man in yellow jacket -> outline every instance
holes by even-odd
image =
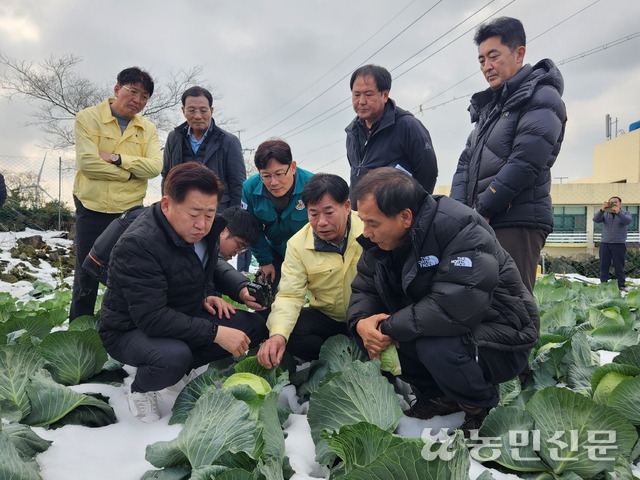
[[[96,239],[113,220],[130,207],[141,204],[146,193],[148,180],[160,174],[163,162],[155,125],[139,114],[145,107],[154,90],[154,83],[149,74],[134,66],[124,70],[118,74],[114,92],[115,98],[110,98],[99,105],[77,112],[75,126],[76,166],[77,170],[73,190],[76,213],[76,265],[70,314],[70,321],[80,316],[94,314],[98,283],[83,271],[82,264]]]
[[[340,334],[347,335],[346,312],[351,294],[351,283],[356,274],[356,266],[363,249],[356,240],[363,230],[362,222],[351,210],[348,184],[338,175],[320,173],[312,176],[303,188],[302,199],[307,208],[309,223],[300,230],[288,241],[285,258],[282,267],[282,279],[267,322],[270,337],[261,346],[257,356],[259,363],[266,368],[272,368],[281,362],[285,350],[305,360],[317,359],[322,345],[327,338]],[[307,301],[307,291],[309,295],[309,307],[303,308]]]

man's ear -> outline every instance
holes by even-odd
[[[412,225],[413,219],[413,215],[412,211],[408,208],[406,208],[399,213],[401,224],[404,228],[410,228]]]
[[[524,61],[524,57],[526,52],[526,47],[524,46],[520,46],[516,48],[515,52],[515,56],[516,60],[521,66]]]
[[[162,211],[165,215],[168,213],[169,205],[169,200],[168,196],[163,196],[160,201],[161,205],[161,209]]]

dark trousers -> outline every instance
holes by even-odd
[[[508,352],[487,348],[478,348],[476,362],[476,350],[474,345],[466,343],[462,337],[420,337],[414,341],[399,344],[398,352],[402,369],[401,379],[415,387],[428,398],[444,395],[463,404],[476,407],[495,407],[500,399],[496,385],[514,378],[528,365],[529,350],[516,352]]]
[[[140,392],[157,391],[175,384],[192,369],[229,356],[229,352],[213,342],[204,346],[192,348],[182,340],[162,337],[150,337],[138,328],[125,333],[107,347],[108,353],[115,359],[128,365],[137,367],[136,375],[130,390]],[[217,324],[245,331],[251,340],[250,348],[258,346],[266,337],[268,333],[264,321],[261,316],[238,309],[231,319],[220,319],[207,313],[201,316]]]
[[[245,252],[237,255],[237,270],[240,272],[248,272],[251,264],[252,254],[250,248]]]
[[[310,361],[318,358],[322,346],[327,339],[333,336],[341,334],[348,335],[345,322],[338,322],[314,308],[302,308],[296,324],[288,340],[286,350],[290,353],[306,361]]]
[[[118,218],[120,214],[111,214],[93,211],[84,207],[78,198],[74,196],[74,201],[76,208],[76,233],[75,237],[76,261],[69,319],[71,321],[80,316],[94,314],[98,285],[98,281],[83,271],[82,265],[97,238],[107,227],[112,221]]]
[[[600,281],[605,284],[609,279],[609,270],[611,263],[613,263],[615,274],[619,288],[623,288],[625,284],[625,277],[624,268],[626,253],[626,244],[622,243],[601,243],[599,251],[600,259]]]
[[[512,257],[520,273],[523,282],[529,291],[533,293],[536,277],[537,267],[540,257],[540,253],[545,243],[548,232],[541,229],[537,229],[521,227],[510,227],[506,228],[498,228],[494,230],[500,244]]]

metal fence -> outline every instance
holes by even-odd
[[[58,201],[70,209],[74,210],[72,192],[76,170],[74,157],[70,156],[45,155],[41,157],[0,156],[0,171],[4,176],[8,190],[16,191],[34,207],[40,207],[51,201]],[[161,196],[160,177],[155,178],[149,181],[145,203],[150,204],[158,200]]]

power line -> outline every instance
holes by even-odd
[[[348,109],[349,104],[339,111],[322,119],[317,121],[311,125],[306,128],[299,130],[297,130],[303,127],[314,121],[316,119],[312,119],[302,124],[297,126],[290,130],[284,133],[283,136],[294,136],[307,130],[323,122],[339,113]],[[495,1],[496,0],[492,0],[487,3],[481,8],[472,14],[467,16],[464,20],[456,25],[425,47],[411,57],[392,69],[392,71],[394,70],[407,61],[426,49],[438,40],[442,38],[454,30],[460,25],[464,23],[474,16],[479,12]],[[460,38],[469,31],[478,26],[481,22],[475,25],[475,26],[452,41],[442,47],[432,54],[427,59],[439,52]],[[321,113],[320,116],[322,116],[326,114],[338,106],[343,104],[349,100],[349,98],[341,101],[329,109]],[[490,16],[485,18],[483,22],[488,18],[489,18],[516,1],[517,0],[512,0],[510,3],[500,9],[496,12]],[[418,63],[406,71],[396,77],[396,79],[403,75],[413,68],[419,64]],[[387,45],[397,37],[393,37],[395,38],[385,44],[385,46]],[[378,52],[375,52],[368,60]],[[435,7],[434,5],[429,11]],[[423,14],[424,16],[428,11]],[[410,26],[416,22],[413,22]]]
[[[562,60],[556,63],[556,65],[563,65],[599,52],[633,39],[640,36],[640,32],[631,34],[614,41],[599,46],[592,49]],[[474,93],[470,93],[465,95],[459,96],[433,106],[424,108],[422,104],[413,108],[421,112],[428,110],[435,110],[435,109],[458,100],[470,97]],[[467,76],[463,81],[469,78]],[[457,85],[462,82],[458,82]],[[431,100],[436,97],[432,97]]]
[[[640,31],[599,46],[568,58],[558,62],[557,65],[562,65],[573,61],[578,60],[620,44],[638,37],[640,37]],[[413,108],[418,110],[416,113],[428,110],[433,110],[458,100],[467,99],[473,94],[471,93],[455,97],[439,104],[424,108],[422,104]],[[345,155],[342,156],[331,161],[318,168],[318,170],[334,163],[344,158]],[[325,148],[345,139],[340,139],[335,141],[322,147],[320,147],[308,153],[324,148]],[[470,77],[467,77],[453,86],[456,86]],[[451,87],[435,96],[437,97],[453,87]],[[537,35],[536,39],[541,35]]]
[[[480,24],[484,22],[509,6],[517,0],[510,0],[512,1],[499,9],[491,15],[486,18],[461,34],[438,49],[434,52],[400,74],[396,75],[396,79],[401,77],[435,55],[443,50],[447,47],[454,43],[461,38],[471,31],[477,28]],[[464,22],[468,19],[475,15],[475,13],[466,18],[465,20],[448,31],[439,38],[441,38],[455,29],[459,25]],[[429,45],[424,48],[411,57],[410,58],[425,50]]]
[[[640,36],[640,32],[637,32],[606,44],[596,47],[592,49],[565,59],[558,63],[557,65],[562,65],[573,61],[578,59],[583,58],[616,45],[623,43],[639,36]]]
[[[450,33],[471,18],[486,8],[496,0],[491,0],[473,13],[451,28],[446,32],[406,59],[391,70],[394,71],[425,50]],[[476,28],[478,24],[476,25],[459,36],[434,53],[437,53],[452,43],[456,41],[470,31]],[[489,18],[516,1],[517,0],[512,0],[512,1],[487,18]],[[395,77],[397,79],[405,73],[410,70],[410,69]]]
[[[528,43],[532,43],[536,40],[564,23],[592,6],[601,0],[595,0],[595,1],[577,11],[530,39]],[[467,76],[453,85],[442,91],[436,95],[424,101],[419,105],[409,110],[410,111],[421,111],[431,109],[429,108],[424,108],[423,105],[437,98],[441,95],[461,84],[477,74],[477,69]],[[450,102],[444,102],[438,106],[442,106]],[[451,101],[459,99],[458,98],[451,100]]]
[[[289,119],[339,84],[345,79],[351,75],[351,72],[343,76],[326,89],[317,95],[308,102],[280,121],[263,131],[250,138],[249,141],[261,136]],[[422,14],[415,20],[397,34],[390,40],[372,54],[359,65],[364,64],[389,45],[432,10],[444,0],[438,0],[435,4]]]
[[[307,90],[320,82],[362,47],[375,37],[405,11],[417,0],[413,0],[388,21],[368,38],[352,51],[333,67],[323,75],[290,100],[286,102],[274,111],[251,124],[248,128],[260,123],[280,111],[285,107],[304,94]]]

